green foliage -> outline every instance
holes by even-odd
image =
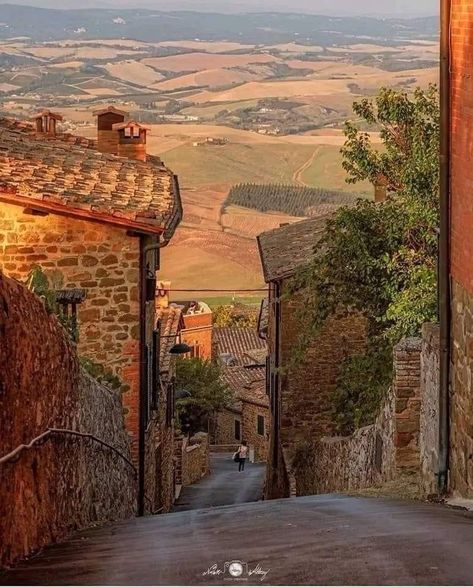
[[[371,424],[376,418],[380,404],[391,382],[392,376],[392,347],[386,340],[376,340],[368,349],[365,354],[348,357],[343,363],[335,392],[333,396],[333,404],[335,411],[334,420],[336,424],[338,433],[345,436],[351,434],[358,428]]]
[[[46,309],[51,314],[55,314],[66,331],[74,342],[78,342],[79,338],[79,333],[76,321],[72,316],[67,316],[63,314],[59,305],[56,301],[55,285],[59,287],[62,282],[62,275],[57,273],[48,278],[41,267],[37,266],[30,271],[26,281],[27,288],[42,299]]]
[[[372,421],[391,378],[392,346],[404,337],[418,335],[423,322],[437,320],[437,239],[439,220],[439,114],[438,91],[433,85],[425,92],[419,89],[412,95],[389,89],[382,89],[374,100],[366,99],[354,105],[354,111],[361,119],[358,125],[350,122],[346,126],[347,141],[342,151],[349,182],[385,180],[390,197],[381,204],[359,200],[355,206],[342,208],[328,222],[325,237],[316,245],[319,253],[295,281],[294,287],[304,298],[304,308],[302,318],[308,327],[301,338],[299,353],[303,352],[310,340],[329,316],[336,312],[358,310],[366,316],[369,326],[369,344],[366,354],[345,360],[334,398],[335,419],[340,431],[347,432]],[[358,127],[367,125],[379,130],[383,145],[381,149],[372,145],[370,136]]]
[[[221,305],[216,307],[213,311],[213,322],[216,327],[256,327],[258,320],[258,310],[243,304],[235,304],[231,305]]]
[[[97,363],[90,359],[85,357],[80,357],[79,361],[81,365],[94,379],[108,387],[115,390],[120,390],[122,383],[119,377],[113,374],[111,370],[105,368],[104,365]]]
[[[278,211],[295,216],[309,216],[312,207],[326,203],[333,204],[347,204],[354,201],[354,196],[344,192],[319,188],[302,187],[298,186],[281,184],[240,184],[232,187],[224,206],[235,205],[257,210],[261,212]]]
[[[183,431],[193,434],[199,431],[207,431],[209,419],[217,411],[230,404],[233,396],[231,390],[223,381],[221,366],[217,363],[197,358],[178,358],[176,365],[176,383],[175,387],[177,391],[186,391],[190,393],[190,397],[177,400],[176,406]]]

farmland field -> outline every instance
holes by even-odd
[[[36,39],[22,31],[22,19],[10,24],[0,5],[0,21],[9,25],[0,32],[0,103],[7,116],[29,117],[40,108],[52,108],[64,116],[64,130],[91,137],[96,134],[92,112],[111,103],[151,128],[147,141],[148,152],[159,156],[179,177],[184,208],[184,221],[170,245],[163,250],[163,278],[170,278],[176,288],[259,288],[264,286],[255,238],[257,234],[299,218],[274,211],[260,212],[225,202],[232,187],[241,183],[280,184],[339,191],[371,198],[373,188],[368,184],[347,185],[339,148],[344,144],[343,123],[352,116],[352,102],[375,95],[382,84],[409,92],[438,80],[438,47],[436,21],[405,22],[402,26],[388,20],[370,21],[373,37],[366,35],[366,26],[359,20],[350,20],[350,35],[345,32],[344,20],[321,22],[289,15],[272,23],[272,15],[242,16],[236,26],[223,15],[208,15],[196,25],[188,13],[170,19],[163,13],[159,18],[167,25],[156,28],[156,20],[143,18],[143,12],[124,11],[110,22],[98,10],[85,27],[78,21],[66,39],[62,37],[72,17],[68,13],[62,29],[48,29],[48,20],[44,21]],[[310,213],[324,213],[335,209],[336,203],[325,202]],[[371,129],[373,142],[380,140],[375,129]],[[192,291],[180,297],[196,297]]]

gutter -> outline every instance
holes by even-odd
[[[449,439],[450,431],[449,418],[450,407],[449,394],[450,372],[451,298],[450,267],[450,143],[451,121],[450,67],[451,61],[450,47],[451,21],[451,0],[441,0],[441,36],[440,59],[440,190],[440,225],[439,248],[439,272],[438,279],[440,334],[440,379],[439,402],[439,435],[438,458],[438,490],[440,494],[446,493],[448,489],[449,453]]]
[[[165,226],[163,234],[163,239],[153,244],[145,245],[145,235],[140,236],[140,281],[140,385],[139,408],[138,486],[138,515],[143,516],[145,512],[145,465],[146,443],[146,423],[147,381],[146,325],[146,261],[148,253],[152,251],[158,251],[168,245],[182,218],[183,211],[177,175],[173,175],[173,211]]]

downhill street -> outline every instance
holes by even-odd
[[[84,585],[154,585],[218,585],[239,582],[222,573],[226,563],[236,559],[248,564],[248,570],[258,569],[244,584],[345,585],[464,585],[473,583],[473,520],[467,512],[425,503],[329,495],[252,503],[183,512],[134,520],[80,533],[66,543],[46,549],[44,553],[1,578],[1,584]]]
[[[254,464],[247,462],[245,466],[245,472],[238,473],[238,464],[232,461],[232,454],[226,453],[212,453],[211,458],[211,475],[193,485],[183,488],[181,495],[173,511],[181,511],[257,501],[262,497],[265,468],[265,463]]]

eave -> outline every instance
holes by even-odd
[[[44,199],[40,199],[22,196],[15,192],[0,190],[0,202],[16,205],[25,209],[64,216],[77,219],[109,225],[146,234],[160,235],[167,229],[159,224],[155,226],[149,223],[131,219],[121,215],[110,214],[89,208],[79,208]]]

